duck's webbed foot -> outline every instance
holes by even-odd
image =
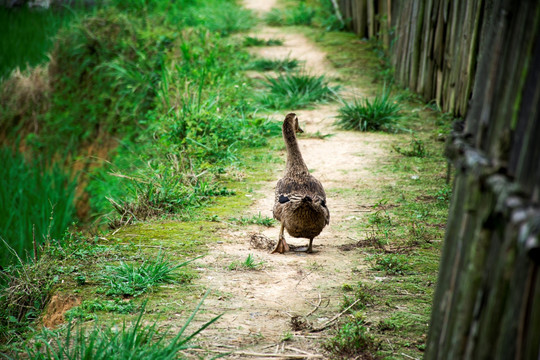
[[[271,251],[272,255],[274,253],[279,253],[281,254],[290,250],[289,246],[286,242],[284,236],[284,226],[282,223],[281,227],[278,242],[275,248]]]

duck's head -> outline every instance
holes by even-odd
[[[295,133],[303,133],[304,131],[300,128],[298,118],[295,113],[288,113],[286,117],[284,122],[287,123],[291,124],[293,129],[294,129]]]

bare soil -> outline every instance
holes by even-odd
[[[339,105],[334,103],[318,106],[309,110],[290,109],[298,115],[301,125],[306,133],[334,134],[324,139],[312,137],[300,138],[299,143],[305,162],[316,177],[320,179],[326,189],[331,217],[330,225],[314,240],[314,254],[301,253],[271,254],[266,249],[250,247],[250,237],[253,232],[277,241],[279,225],[269,228],[254,226],[241,231],[223,230],[224,242],[211,249],[209,254],[199,261],[203,284],[220,295],[205,300],[205,307],[212,314],[224,313],[221,319],[201,334],[202,347],[217,352],[231,352],[226,358],[295,358],[326,357],[321,342],[331,334],[331,325],[326,331],[310,332],[308,328],[319,328],[341,311],[342,285],[346,283],[353,284],[365,277],[366,266],[362,258],[351,257],[347,249],[355,246],[359,239],[351,238],[348,231],[350,220],[362,218],[375,201],[363,193],[379,181],[375,165],[384,158],[389,148],[387,135],[341,131],[333,126]],[[326,59],[326,54],[320,50],[303,35],[288,33],[279,28],[261,27],[253,35],[262,38],[279,38],[284,40],[284,46],[256,49],[259,56],[272,58],[289,57],[303,60],[307,71],[312,74],[323,74],[331,78],[338,73]],[[275,181],[264,183],[255,195],[256,199],[244,215],[259,214],[272,217],[274,187],[285,165],[285,152],[282,163],[268,165],[279,167]],[[244,261],[250,253],[264,263],[261,270],[228,271],[228,266],[234,261]],[[262,12],[269,10],[274,1],[244,1],[246,7]],[[306,245],[308,239],[295,239],[286,235],[287,241],[294,245]],[[275,120],[283,120],[287,112],[275,114]],[[356,93],[362,93],[362,89],[348,89]],[[292,338],[287,341],[281,341],[291,334]]]

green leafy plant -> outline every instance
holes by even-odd
[[[372,131],[396,131],[396,127],[403,116],[401,113],[401,106],[390,97],[389,90],[385,89],[381,95],[375,97],[372,101],[367,98],[361,99],[355,99],[351,102],[346,102],[339,110],[337,125],[347,130]]]
[[[336,98],[339,87],[333,87],[329,85],[324,76],[313,76],[303,73],[287,73],[275,78],[267,77],[264,84],[269,92],[261,96],[260,100],[260,104],[270,109],[282,109],[301,108],[316,102],[325,102]]]
[[[394,150],[398,153],[407,157],[424,157],[428,155],[425,145],[423,141],[415,138],[413,138],[410,143],[410,147],[407,149],[402,148],[398,146],[393,146]]]

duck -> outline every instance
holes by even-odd
[[[320,234],[325,226],[329,224],[330,214],[326,202],[326,196],[324,188],[320,181],[311,175],[304,161],[297,142],[296,134],[304,131],[300,128],[298,118],[294,112],[286,115],[282,128],[282,132],[287,151],[286,166],[284,176],[277,183],[275,191],[275,199],[273,209],[273,217],[281,223],[278,241],[271,253],[283,253],[291,250],[284,237],[284,229],[292,237],[309,239],[309,243],[305,252],[313,253],[313,239]]]

